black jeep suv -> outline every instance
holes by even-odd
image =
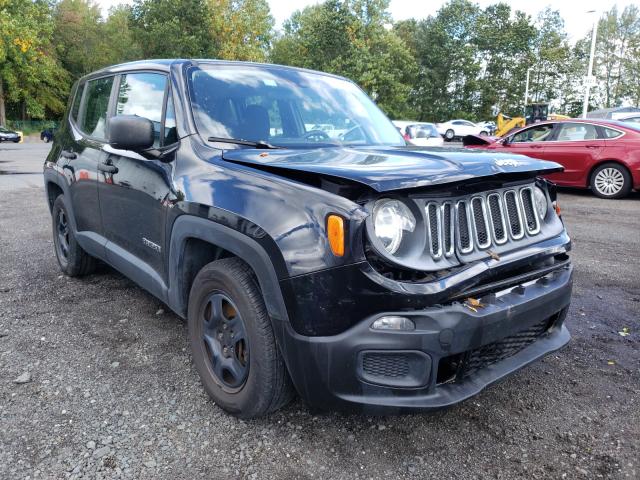
[[[83,77],[73,89],[69,108],[44,167],[47,197],[52,214],[55,251],[61,270],[69,276],[89,274],[98,259],[114,267],[168,305],[179,316],[187,319],[194,362],[207,392],[223,409],[242,417],[260,416],[283,406],[296,390],[311,406],[321,408],[351,407],[367,412],[385,413],[440,408],[470,397],[506,375],[564,345],[570,337],[564,323],[571,293],[570,240],[556,211],[554,188],[538,175],[559,171],[560,165],[521,156],[408,147],[394,126],[357,86],[341,77],[281,66],[202,60],[156,60],[117,65]]]

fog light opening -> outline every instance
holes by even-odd
[[[399,316],[384,316],[379,318],[372,323],[371,328],[375,330],[407,331],[411,331],[415,330],[415,325],[412,320],[405,317]]]

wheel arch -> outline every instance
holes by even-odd
[[[168,267],[170,282],[167,296],[169,307],[185,319],[187,314],[189,292],[194,278],[200,269],[209,262],[222,258],[237,257],[246,263],[254,273],[259,286],[268,312],[272,321],[289,321],[277,274],[270,255],[257,240],[228,226],[203,218],[191,215],[181,215],[175,221],[172,227],[169,249]]]

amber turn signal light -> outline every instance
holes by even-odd
[[[553,207],[556,213],[560,218],[561,215],[561,210],[559,205],[557,201],[554,201],[553,203]]]
[[[332,214],[327,217],[327,233],[331,249],[334,255],[338,257],[343,257],[345,250],[345,236],[344,219],[338,215]]]

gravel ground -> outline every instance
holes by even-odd
[[[574,241],[575,293],[567,323],[574,338],[566,348],[525,369],[461,405],[434,414],[391,417],[371,417],[333,413],[313,414],[299,400],[268,418],[243,422],[225,414],[204,393],[190,359],[186,325],[158,301],[109,268],[79,280],[60,276],[53,252],[49,215],[39,182],[25,184],[0,175],[0,244],[3,269],[0,274],[0,478],[201,478],[424,478],[640,478],[640,278],[640,195],[621,201],[603,201],[581,192],[561,192],[560,203]],[[8,171],[19,158],[23,171],[38,171],[48,146],[23,144],[18,151],[0,146],[0,170]],[[618,335],[627,326],[630,336]]]

